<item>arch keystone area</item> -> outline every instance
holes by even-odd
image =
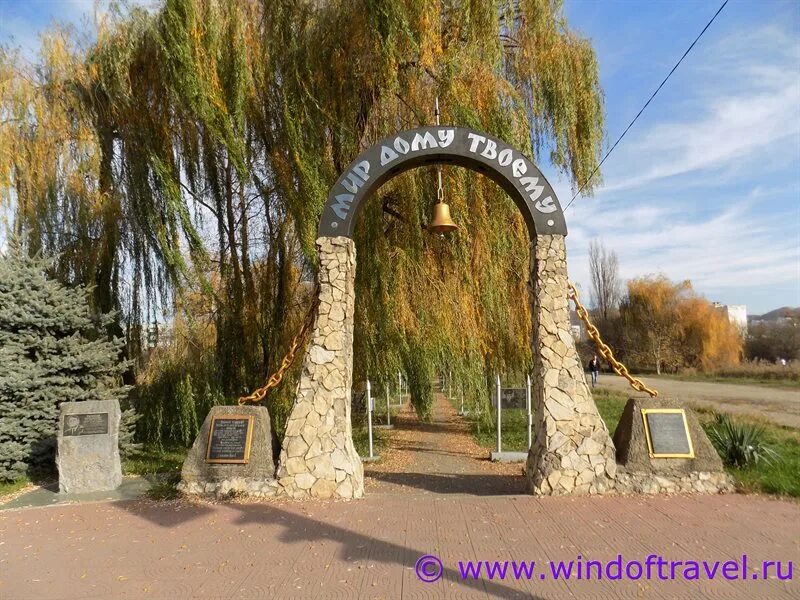
[[[387,180],[414,167],[430,164],[453,164],[480,172],[499,184],[520,208],[531,236],[531,282],[533,379],[536,435],[526,463],[529,490],[536,495],[600,494],[614,487],[616,468],[613,443],[593,401],[571,334],[568,302],[564,216],[555,193],[541,172],[523,153],[491,135],[465,128],[437,126],[408,130],[386,138],[363,152],[350,164],[332,188],[322,213],[318,236],[320,303],[292,410],[287,422],[277,473],[282,493],[295,498],[358,498],[364,494],[363,467],[352,442],[351,403],[356,251],[352,236],[359,211],[366,200]]]

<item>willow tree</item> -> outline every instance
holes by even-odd
[[[582,185],[597,163],[602,133],[602,108],[595,56],[588,42],[568,30],[559,2],[544,0],[463,1],[289,0],[167,0],[159,11],[113,13],[101,24],[94,43],[65,52],[61,62],[46,54],[36,70],[21,75],[7,59],[2,65],[26,94],[3,92],[3,111],[16,107],[20,123],[2,123],[2,148],[27,144],[33,129],[40,137],[52,115],[65,115],[53,153],[78,154],[66,168],[60,160],[45,181],[29,181],[18,174],[33,171],[37,157],[22,154],[2,178],[4,200],[15,205],[17,227],[32,246],[61,256],[62,272],[94,286],[101,309],[121,308],[118,325],[128,330],[131,353],[141,354],[142,325],[163,310],[172,322],[177,314],[214,336],[207,376],[231,396],[259,384],[277,365],[300,320],[314,268],[316,227],[328,189],[351,159],[380,138],[398,130],[432,123],[433,98],[440,97],[444,122],[487,131],[552,162],[574,185]],[[444,168],[445,192],[461,229],[447,240],[426,234],[423,228],[435,198],[434,171],[422,167],[391,180],[367,205],[357,227],[356,379],[388,380],[400,368],[409,375],[417,411],[426,416],[430,407],[430,379],[437,367],[448,366],[474,397],[485,396],[486,376],[495,370],[522,371],[529,365],[528,234],[515,206],[495,184],[464,169]],[[292,393],[289,384],[269,401],[280,417]],[[208,306],[204,315],[187,314],[185,306]],[[24,110],[39,103],[46,108],[40,113]],[[80,182],[78,193],[67,189],[69,181]]]

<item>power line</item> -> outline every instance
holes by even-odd
[[[729,0],[725,0],[710,20],[698,35],[664,79],[616,141],[604,156],[600,162],[591,173],[585,182],[575,194],[565,208],[565,211],[569,208],[577,197],[588,184],[603,164],[641,115],[676,70],[727,4]]]

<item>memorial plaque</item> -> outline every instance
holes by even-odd
[[[695,458],[692,442],[687,423],[685,411],[681,409],[641,409],[650,458]]]
[[[68,414],[64,416],[63,425],[63,436],[103,435],[109,434],[109,417],[108,413],[85,413],[83,414]]]
[[[527,409],[526,388],[501,388],[502,408],[505,409]],[[494,399],[495,407],[496,409],[496,399]]]
[[[206,461],[212,463],[221,463],[244,464],[248,463],[250,456],[250,450],[253,426],[253,417],[248,415],[221,415],[213,417],[209,431],[208,446]]]

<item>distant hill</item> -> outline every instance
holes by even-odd
[[[762,315],[749,315],[748,320],[772,321],[787,317],[790,317],[800,319],[800,307],[783,307],[776,309]]]

